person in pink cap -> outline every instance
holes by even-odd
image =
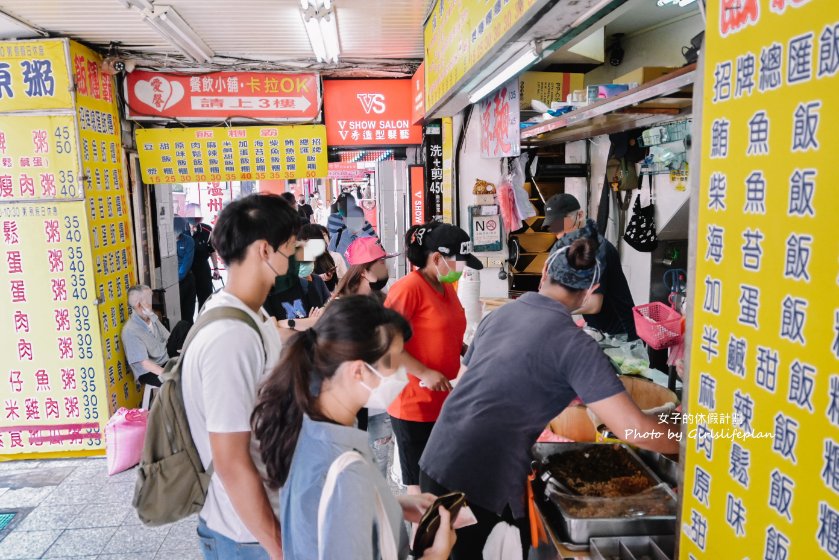
[[[383,304],[385,298],[381,291],[389,281],[389,274],[385,260],[398,255],[387,253],[375,237],[362,237],[354,240],[349,246],[344,255],[350,267],[340,281],[330,301],[356,295],[368,295]],[[367,430],[369,442],[376,464],[383,476],[387,477],[387,471],[393,447],[393,434],[389,416],[384,409],[362,409],[357,416],[359,429]]]
[[[332,299],[354,295],[373,295],[383,301],[381,292],[389,281],[389,273],[384,260],[398,255],[396,254],[388,254],[379,243],[378,239],[372,237],[356,238],[349,246],[345,253],[346,260],[351,265],[337,286]]]

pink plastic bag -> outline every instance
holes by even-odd
[[[111,418],[105,428],[107,466],[109,475],[113,475],[131,468],[139,463],[142,453],[147,423],[148,410],[119,408]]]

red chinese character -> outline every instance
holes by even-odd
[[[84,57],[80,55],[76,55],[73,60],[75,79],[76,93],[80,95],[88,95],[88,85],[86,61]]]
[[[101,82],[102,98],[104,101],[109,103],[113,101],[113,83],[111,77],[103,73],[101,76]]]
[[[90,96],[97,99],[100,99],[100,77],[99,64],[94,61],[88,61],[89,92]]]
[[[61,241],[60,233],[59,228],[59,224],[58,220],[46,220],[44,221],[46,240],[47,243],[60,243]]]
[[[35,156],[34,158],[33,156],[33,166],[36,167],[43,167],[45,166],[45,162],[44,158],[39,156]]]
[[[40,181],[42,192],[42,197],[47,198],[55,198],[56,194],[55,175],[51,173],[41,173],[40,176]]]
[[[11,168],[14,166],[13,161],[13,159],[9,157],[2,157],[4,158],[0,158],[0,166],[1,164],[3,168]]]
[[[66,279],[62,278],[55,278],[51,280],[51,285],[53,296],[53,301],[67,301]],[[26,301],[24,296],[24,299],[21,301]]]
[[[73,359],[74,355],[72,341],[71,337],[58,337],[58,343],[60,355],[60,359]]]
[[[4,132],[0,132],[0,153],[1,151],[4,155],[6,151],[6,137]]]
[[[20,193],[21,197],[28,196],[34,197],[35,195],[34,178],[29,176],[26,174],[21,174],[19,181]]]
[[[20,167],[31,167],[31,158],[29,157],[20,157],[19,159],[19,163]]]
[[[23,274],[22,265],[22,260],[20,251],[9,251],[7,254],[8,274]]]
[[[37,391],[51,391],[49,376],[45,369],[40,369],[35,372],[35,376],[37,385]]]
[[[40,420],[40,404],[37,398],[27,398],[25,400],[25,404],[26,420]]]
[[[46,418],[59,418],[59,405],[58,401],[52,398],[47,397],[45,400],[45,410]]]
[[[8,399],[5,401],[6,419],[19,419],[19,407],[17,401],[12,399]]]
[[[79,444],[83,442],[83,437],[81,433],[81,429],[71,429],[68,434],[74,436],[72,439],[68,440],[70,444],[71,443],[79,443]],[[78,413],[76,415],[78,418]]]
[[[20,310],[16,310],[14,315],[14,319],[15,327],[16,332],[30,332],[30,327],[28,314],[24,313]]]
[[[152,88],[153,93],[163,93],[163,84],[162,79],[158,77],[153,77],[150,81]]]
[[[760,3],[756,0],[721,0],[719,28],[720,34],[724,37],[733,32],[740,31],[748,25],[756,25],[760,17]]]
[[[494,105],[495,127],[494,136],[497,141],[495,149],[496,154],[500,153],[505,154],[511,150],[511,145],[509,137],[509,119],[510,107],[507,98],[507,88],[505,87],[496,96],[494,100]]]
[[[70,329],[69,310],[65,308],[66,309],[54,309],[54,317],[56,324],[56,331],[69,331]]]
[[[15,245],[20,243],[17,223],[14,221],[3,221],[3,227],[4,243],[8,245]]]
[[[65,417],[74,417],[78,419],[79,415],[78,397],[75,396],[71,397],[64,397],[65,413]]]
[[[221,212],[223,204],[223,199],[219,197],[220,198],[211,198],[208,202],[208,208],[209,212]]]
[[[12,303],[16,303],[27,302],[25,291],[25,285],[23,280],[12,280],[10,283],[11,287],[12,297]]]
[[[49,144],[48,140],[47,131],[43,129],[37,129],[32,131],[33,140],[34,148],[34,153],[49,153]]]
[[[164,108],[165,102],[162,94],[156,93],[152,97],[152,105],[159,110],[161,110]]]
[[[17,431],[10,433],[11,443],[11,448],[18,447],[23,447],[22,439],[21,436],[21,432]]]
[[[12,392],[21,393],[23,384],[21,377],[21,371],[10,371],[9,381],[11,388]]]
[[[223,193],[222,189],[218,183],[212,183],[208,190],[208,195],[211,197],[222,197]]]
[[[61,371],[63,390],[75,390],[77,387],[75,376],[75,368],[62,368]]]
[[[9,198],[14,196],[13,191],[13,186],[12,177],[9,175],[0,176],[0,198]]]
[[[17,346],[19,356],[19,360],[27,360],[32,361],[33,357],[32,352],[32,344],[24,339],[19,339]]]
[[[60,249],[49,249],[48,252],[49,265],[50,273],[64,272],[63,255],[63,251]]]

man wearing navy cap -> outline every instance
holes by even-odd
[[[632,310],[634,303],[626,278],[623,272],[618,251],[614,245],[598,234],[599,246],[597,257],[601,272],[600,286],[591,296],[584,307],[577,312],[583,314],[588,325],[610,335],[626,334],[629,340],[637,339]],[[577,199],[568,193],[561,193],[551,197],[546,203],[543,227],[547,229],[559,239],[565,235],[588,225],[583,211]],[[596,229],[590,219],[590,227]]]

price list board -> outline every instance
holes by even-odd
[[[688,411],[693,421],[686,433],[680,558],[698,560],[736,557],[769,560],[839,557],[839,270],[833,161],[839,147],[839,96],[839,3],[821,0],[719,0],[708,3],[702,112],[701,167],[697,197],[698,216],[691,331]]]
[[[121,407],[137,407],[142,395],[125,360],[120,336],[122,326],[129,317],[127,290],[136,281],[132,233],[124,167],[124,157],[120,142],[120,126],[112,76],[100,74],[101,56],[81,45],[71,42],[70,53],[76,88],[76,103],[81,157],[92,260],[94,264],[94,296],[100,301],[97,309],[104,364],[102,374],[108,395],[108,407],[111,414]]]
[[[135,132],[143,180],[146,184],[157,184],[246,180],[283,180],[328,177],[326,129],[324,125],[296,125],[292,126],[266,126],[169,129],[143,129]]]
[[[98,450],[105,444],[101,426],[107,419],[107,406],[101,368],[102,358],[95,300],[93,266],[87,238],[88,226],[83,202],[6,203],[0,206],[0,227],[2,231],[0,278],[3,319],[0,325],[0,354],[3,358],[0,422],[0,454],[33,454]]]

